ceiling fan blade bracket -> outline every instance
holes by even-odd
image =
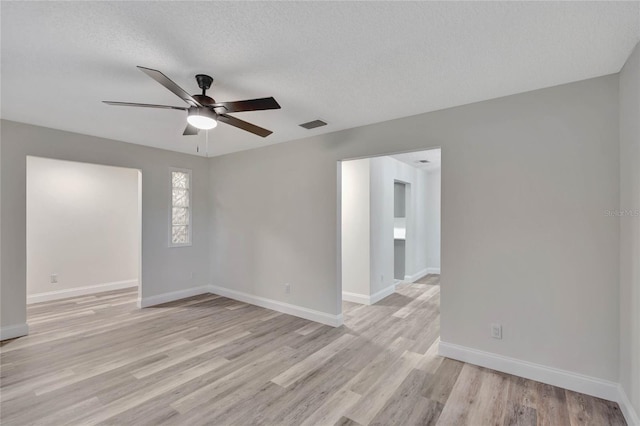
[[[215,100],[212,98],[206,95],[193,95],[194,99],[202,106],[206,107],[210,107],[216,104]]]

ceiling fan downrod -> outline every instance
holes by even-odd
[[[197,81],[198,86],[202,89],[202,96],[206,96],[206,91],[211,87],[213,80],[212,76],[202,74],[198,74],[195,76]]]

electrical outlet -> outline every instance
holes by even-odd
[[[491,326],[491,337],[497,339],[502,339],[502,328],[501,324],[497,323],[492,323]]]
[[[51,274],[50,279],[50,283],[58,283],[58,275],[54,273],[55,274]]]
[[[285,283],[284,285],[284,289],[286,294],[290,294],[291,292],[291,285],[289,283]]]
[[[384,276],[382,273],[380,276],[380,282],[384,282]]]

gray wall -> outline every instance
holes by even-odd
[[[427,224],[424,239],[427,243],[426,254],[427,261],[426,266],[432,270],[440,269],[440,260],[441,256],[440,252],[441,238],[441,169],[427,172],[427,188],[425,200],[426,200]]]
[[[394,182],[394,217],[405,217],[406,204],[405,189],[405,184],[398,182]]]
[[[370,255],[371,232],[370,225],[370,162],[368,158],[359,160],[341,162],[342,190],[342,207],[341,211],[342,225],[341,255],[342,259],[342,292],[364,295],[370,295],[370,274],[371,270]]]
[[[620,210],[633,212],[620,218],[620,269],[621,273],[620,296],[620,382],[637,414],[640,415],[640,217],[635,214],[640,211],[640,45],[637,45],[633,53],[620,74]]]
[[[453,343],[608,380],[618,381],[619,313],[619,220],[603,215],[604,210],[619,205],[618,76],[613,75],[338,132],[215,158],[210,161],[211,226],[210,230],[212,281],[216,285],[333,314],[340,313],[339,232],[337,160],[442,146],[442,341]],[[489,323],[499,321],[503,324],[503,340],[490,339]],[[292,293],[288,299],[280,288],[284,282],[292,283]]]
[[[208,173],[208,159],[57,130],[2,120],[1,125],[1,184],[2,206],[1,238],[2,267],[0,279],[1,306],[0,323],[3,327],[25,324],[26,315],[26,155],[141,169],[142,175],[142,297],[146,298],[165,293],[208,284],[209,272],[207,254],[209,250],[209,216],[207,199]],[[168,227],[170,190],[169,167],[193,169],[193,247],[168,248]]]
[[[394,271],[393,269],[394,278],[398,280],[404,280],[405,274],[405,266],[406,262],[405,259],[406,253],[405,246],[406,240],[394,240]]]

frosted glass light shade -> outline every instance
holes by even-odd
[[[217,114],[207,108],[197,108],[193,107],[189,109],[187,120],[189,124],[199,129],[205,130],[215,128],[217,125]]]

